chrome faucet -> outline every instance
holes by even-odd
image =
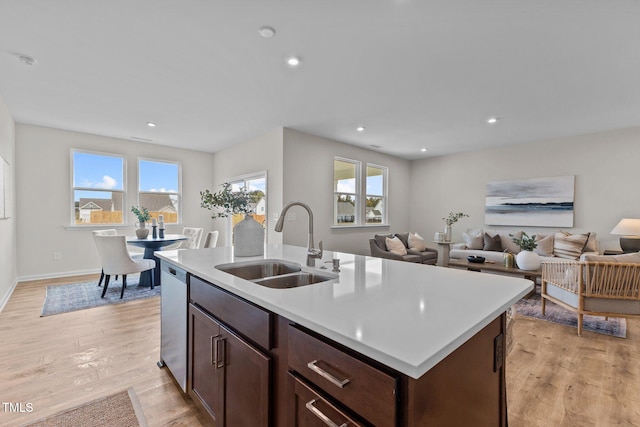
[[[307,261],[306,265],[310,267],[315,267],[315,258],[322,258],[323,253],[322,246],[322,241],[319,242],[319,249],[314,249],[313,228],[313,214],[309,206],[305,203],[293,201],[284,206],[280,216],[275,226],[275,232],[282,232],[285,218],[288,209],[295,205],[303,207],[307,210],[309,218]]]

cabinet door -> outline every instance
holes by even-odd
[[[270,418],[270,402],[269,398],[270,384],[270,358],[265,355],[229,330],[226,326],[220,323],[193,305],[190,305],[190,355],[191,365],[190,394],[200,403],[213,419],[217,427],[268,427]]]
[[[357,427],[363,425],[351,418],[343,412],[319,395],[305,384],[298,379],[289,374],[289,379],[294,382],[294,419],[291,423],[292,427],[325,427],[329,426],[344,427]]]
[[[226,379],[225,388],[225,420],[224,425],[228,427],[268,427],[270,418],[270,385],[270,358],[237,336],[223,325],[220,326],[222,344],[224,356],[224,367]]]
[[[189,340],[189,357],[191,362],[189,384],[189,393],[196,401],[200,403],[212,418],[217,426],[224,426],[224,398],[225,370],[221,359],[224,343],[221,338],[220,324],[191,304],[189,310],[190,327]]]

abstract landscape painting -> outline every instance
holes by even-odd
[[[485,224],[490,225],[523,226],[573,227],[574,188],[575,176],[564,176],[562,177],[536,178],[528,179],[489,182],[486,186],[485,211]]]

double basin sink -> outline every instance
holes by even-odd
[[[251,281],[259,285],[271,288],[282,289],[299,287],[324,282],[335,279],[337,277],[311,272],[302,271],[300,265],[282,260],[268,260],[251,261],[223,264],[214,267],[219,270],[243,279]]]

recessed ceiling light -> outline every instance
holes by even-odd
[[[356,128],[357,132],[363,132],[365,129],[365,127],[363,126],[359,126]]]
[[[274,36],[275,34],[275,29],[269,26],[261,26],[258,31],[260,35],[264,38],[270,38]]]
[[[287,59],[286,61],[288,65],[292,67],[296,67],[299,66],[300,62],[300,58],[293,56],[292,56],[288,58]]]
[[[147,122],[147,126],[152,127],[156,127],[156,123],[151,122]]]
[[[427,148],[423,148],[419,151],[423,152],[427,152],[428,151]]]
[[[497,117],[491,117],[487,119],[487,123],[490,124],[494,124],[498,122],[499,118]]]
[[[18,57],[20,61],[26,65],[31,66],[35,65],[37,61],[33,58],[25,55],[19,55]]]

